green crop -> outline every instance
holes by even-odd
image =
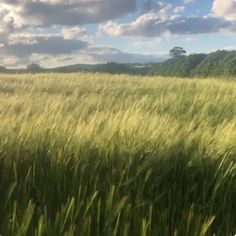
[[[236,232],[236,83],[232,81],[211,79],[191,79],[134,77],[122,75],[94,74],[83,73],[75,74],[0,75],[0,235],[5,236],[123,236],[233,236]]]

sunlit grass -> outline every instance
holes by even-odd
[[[123,76],[114,76],[103,74],[64,74],[21,75],[0,75],[0,206],[1,212],[0,235],[43,235],[108,235],[149,235],[174,236],[235,235],[236,229],[236,82],[210,79],[206,80],[194,79],[190,80]]]

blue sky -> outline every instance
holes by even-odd
[[[175,46],[183,46],[189,54],[194,53],[207,53],[220,49],[232,50],[236,48],[236,0],[167,0],[163,1],[149,0],[13,0],[0,0],[0,64],[9,67],[23,67],[28,64],[35,63],[48,67],[80,63],[103,63],[108,61],[141,63],[158,62],[168,59],[168,51]]]

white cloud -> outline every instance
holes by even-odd
[[[39,55],[47,55],[56,57],[62,55],[67,55],[71,54],[88,47],[88,43],[77,39],[64,39],[63,36],[55,34],[41,34],[19,33],[15,33],[10,35],[8,41],[4,43],[4,47],[0,47],[0,57],[4,58],[3,63],[6,64],[10,64],[5,62],[5,58],[13,58],[13,57],[21,59],[22,63],[24,62],[25,64],[29,63],[32,56]]]
[[[236,20],[236,1],[234,0],[214,0],[212,10],[215,15],[219,17],[223,17],[224,19],[229,20],[231,21]]]
[[[160,54],[148,54],[130,53],[124,52],[114,48],[103,46],[97,46],[93,44],[89,44],[76,38],[65,39],[63,35],[57,34],[36,34],[24,32],[20,33],[14,33],[9,36],[8,40],[0,49],[0,64],[9,67],[18,67],[20,62],[22,66],[32,63],[37,63],[46,67],[52,67],[80,63],[99,63],[112,61],[122,63],[137,63],[158,62],[163,61],[166,57],[166,55]]]
[[[119,19],[127,14],[135,12],[137,0],[0,0],[0,55],[1,63],[12,66],[15,63],[19,63],[19,58],[21,63],[39,62],[46,66],[53,63],[58,64],[78,62],[78,63],[89,62],[105,62],[109,61],[126,62],[138,62],[157,61],[164,57],[160,55],[150,54],[146,55],[123,52],[113,48],[98,46],[95,45],[99,36],[102,37],[104,32],[108,35],[114,37],[127,36],[132,38],[132,46],[138,50],[144,47],[155,47],[161,38],[165,37],[166,40],[173,35],[183,35],[181,40],[188,42],[192,42],[195,38],[195,34],[206,33],[229,33],[236,32],[236,2],[233,0],[212,0],[212,14],[207,15],[185,16],[180,14],[185,11],[186,5],[198,1],[190,0],[182,0],[182,5],[178,6],[167,1],[146,0],[140,14],[135,20],[125,23],[119,23],[114,19]],[[87,34],[85,28],[87,24],[96,24],[100,23],[100,31],[95,34]]]
[[[184,12],[185,10],[185,6],[180,6],[176,7],[173,11],[174,13],[179,14]]]
[[[218,32],[222,29],[232,27],[231,23],[216,17],[210,16],[197,16],[185,17],[177,16],[173,15],[168,18],[161,18],[158,13],[148,13],[139,17],[134,21],[130,23],[124,24],[119,24],[112,22],[110,22],[100,27],[100,29],[108,35],[113,37],[118,36],[123,36],[138,37],[136,36],[145,37],[159,37],[165,34],[172,34],[181,35],[190,34],[213,33]]]
[[[77,27],[74,27],[70,28],[64,28],[61,30],[62,36],[63,34],[64,39],[69,39],[84,38],[86,36],[86,32],[85,28]]]
[[[19,44],[24,45],[30,45],[37,44],[37,42],[36,35],[35,35],[28,33],[17,33],[9,35],[8,40],[8,44],[11,45],[15,45]],[[46,36],[45,34],[44,36]]]
[[[123,35],[124,32],[123,25],[120,25],[114,22],[110,21],[106,23],[107,24],[101,25],[99,26],[99,30],[104,32],[108,35],[114,37]]]
[[[18,58],[14,56],[8,56],[4,58],[2,62],[5,66],[7,66],[11,67],[17,65],[18,61],[19,63],[19,58]]]
[[[74,26],[91,23],[97,23],[116,18],[120,17],[126,14],[134,11],[136,6],[136,0],[66,0],[1,0],[0,11],[0,22],[3,23],[4,27],[8,27],[16,29],[21,28],[32,26],[48,26],[55,25],[70,26]]]
[[[86,49],[82,49],[70,54],[60,55],[54,56],[45,52],[39,53],[34,53],[30,55],[27,59],[18,57],[11,56],[5,57],[0,57],[0,63],[6,66],[12,67],[17,66],[19,62],[23,64],[35,63],[39,64],[44,67],[52,67],[68,65],[75,64],[81,64],[86,63],[84,64],[104,63],[108,62],[127,63],[142,63],[159,62],[163,61],[168,58],[168,53],[144,54],[134,53],[130,53],[124,52],[114,48],[96,45],[89,45]]]
[[[111,21],[101,26],[100,25],[100,30],[110,36],[116,37],[121,36],[138,37],[136,36],[145,37],[159,37],[165,34],[188,35],[194,34],[211,33],[215,33],[220,32],[224,29],[227,29],[229,31],[236,31],[236,23],[220,17],[216,15],[207,15],[203,16],[199,15],[193,16],[182,16],[179,14],[185,10],[185,6],[177,6],[177,7],[172,4],[164,3],[160,2],[157,7],[150,11],[145,13],[132,22],[124,24],[119,24],[115,22]],[[216,2],[220,1],[222,0],[215,0],[214,6],[216,6]],[[233,1],[231,0],[225,0],[228,1]]]
[[[195,0],[183,0],[183,3],[186,4],[190,4],[195,2]]]

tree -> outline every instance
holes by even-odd
[[[37,64],[30,64],[32,65],[28,65],[26,70],[28,71],[26,72],[33,73],[38,73],[43,71],[43,68]]]
[[[169,53],[172,58],[175,59],[179,57],[187,55],[186,54],[186,50],[185,50],[181,47],[175,47],[169,51],[171,52]]]
[[[7,70],[5,67],[1,66],[0,67],[0,72],[6,72]]]

